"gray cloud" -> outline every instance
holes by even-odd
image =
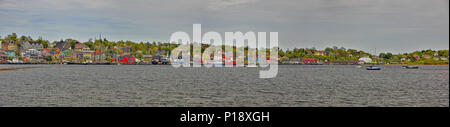
[[[171,33],[180,30],[190,32],[194,23],[202,23],[203,32],[212,31],[223,32],[232,31],[279,32],[280,45],[284,48],[301,47],[311,47],[322,48],[335,45],[370,51],[376,48],[382,51],[401,52],[423,49],[449,49],[449,5],[447,0],[363,0],[282,0],[278,1],[262,0],[139,0],[66,0],[62,1],[56,0],[0,0],[0,35],[4,36],[12,32],[30,35],[34,37],[40,36],[52,40],[58,40],[62,38],[74,38],[80,40],[85,40],[96,37],[101,33],[112,40],[157,41],[168,40]]]

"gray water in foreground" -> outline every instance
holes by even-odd
[[[363,68],[347,65],[338,65],[334,66],[326,65],[280,65],[277,77],[269,79],[259,79],[258,68],[173,68],[172,66],[132,65],[113,66],[109,65],[0,65],[0,68],[25,67],[40,67],[18,70],[0,71],[0,106],[145,106],[263,106],[289,107],[298,106],[436,106],[449,107],[449,66],[420,66],[420,70],[404,69],[399,66],[383,66],[381,71],[368,71]]]

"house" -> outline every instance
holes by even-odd
[[[332,52],[330,52],[326,55],[331,56],[336,56],[336,53]]]
[[[312,51],[308,50],[307,52],[306,50],[306,55],[313,55],[314,53]]]
[[[314,56],[327,56],[327,53],[324,51],[318,51],[314,53]]]
[[[417,54],[413,54],[413,57],[417,60],[415,61],[419,61],[421,59],[419,55]]]
[[[6,50],[6,54],[7,53],[9,58],[15,58],[16,55],[14,50]]]
[[[2,43],[2,45],[1,46],[3,50],[8,50],[9,44],[10,43]]]
[[[152,61],[152,55],[143,55],[143,60],[142,61],[149,63]]]
[[[29,49],[31,49],[31,45],[30,42],[26,41],[22,41],[20,42],[21,48],[24,52],[25,51]]]
[[[290,59],[289,59],[287,63],[292,64],[300,64],[300,60],[297,58],[292,58]]]
[[[401,58],[400,61],[410,61],[408,58],[404,57],[405,58]]]
[[[37,57],[41,56],[41,53],[36,49],[27,49],[26,51],[22,53],[23,56],[28,58],[33,57],[37,58]]]
[[[7,62],[8,58],[7,60],[8,56],[8,55],[4,53],[0,53],[0,63],[7,63]]]
[[[434,57],[438,57],[439,58],[440,57],[437,51],[436,53],[435,51],[434,56]]]
[[[59,56],[61,58],[69,57],[71,53],[71,51],[69,50],[64,50],[64,52],[63,50]]]
[[[372,63],[372,59],[368,57],[363,57],[358,60],[359,62],[359,64],[363,64]]]
[[[419,61],[421,58],[418,56],[415,57],[416,61]]]
[[[56,42],[56,44],[52,47],[56,50],[60,50],[61,51],[69,49],[71,49],[71,48],[70,44],[64,41],[58,41],[60,42]]]
[[[423,55],[422,58],[426,59],[430,59],[433,58],[429,55]]]
[[[42,43],[38,42],[30,42],[32,50],[33,49],[37,49],[35,50],[42,51],[43,50],[43,46]]]
[[[43,49],[43,47],[41,43],[40,42],[36,42],[32,41],[31,42],[25,41],[26,42],[21,42],[22,48],[25,52],[26,50],[31,49],[35,49],[39,51],[42,51]]]
[[[0,63],[7,63],[8,58],[8,54],[4,51],[6,50],[0,49]]]
[[[129,46],[124,46],[126,47],[122,47],[121,50],[123,50],[124,53],[130,53],[131,51],[131,47]]]
[[[51,56],[52,54],[53,53],[51,48],[45,48],[41,51],[41,55],[44,56]]]
[[[94,52],[93,50],[89,50],[91,49],[86,45],[83,43],[76,43],[75,46],[75,51],[74,51],[76,55],[77,58],[80,59],[92,59],[93,57]]]
[[[104,60],[104,58],[103,54],[101,50],[95,49],[97,50],[94,50],[93,54],[93,58],[98,61],[99,60]]]
[[[38,51],[37,49],[27,49],[26,51],[22,53],[22,57],[23,56],[27,59],[23,62],[33,62],[37,61],[41,59],[43,59],[41,52],[42,51]]]
[[[10,40],[6,40],[5,43],[2,43],[2,49],[7,50],[11,50],[7,48],[11,47],[8,45],[16,45],[15,41]]]
[[[14,43],[9,43],[8,46],[7,50],[17,50],[18,48],[16,44]]]
[[[85,48],[88,47],[83,43],[76,43],[75,46],[74,50],[77,51],[81,51]]]
[[[304,58],[301,62],[300,60],[301,63],[306,64],[319,64],[319,63],[318,59],[314,58]]]

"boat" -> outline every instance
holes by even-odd
[[[255,65],[246,65],[243,67],[252,68],[257,68],[259,66]]]
[[[366,67],[366,70],[381,70],[381,68],[376,66],[374,62],[372,62],[372,65]],[[375,55],[376,53],[376,47],[375,49]]]
[[[374,65],[369,65],[371,66],[367,66],[366,69],[367,70],[381,70],[381,68]]]
[[[158,61],[156,60],[152,60],[152,64],[155,65],[159,64],[158,63]]]
[[[408,66],[403,66],[403,68],[408,69],[420,69],[418,68],[420,67],[416,66],[406,65]]]

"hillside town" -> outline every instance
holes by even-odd
[[[170,51],[179,45],[174,44],[157,42],[140,42],[138,43],[130,41],[110,41],[100,36],[101,39],[90,39],[86,42],[81,42],[71,39],[60,40],[51,42],[40,37],[35,40],[28,36],[23,36],[19,37],[13,33],[2,38],[0,35],[1,48],[0,46],[0,63],[5,64],[110,64],[114,63],[129,64],[170,64],[171,61],[168,58]],[[395,54],[389,53],[382,53],[375,55],[360,50],[350,49],[335,46],[321,50],[314,48],[309,48],[279,49],[278,61],[282,64],[311,64],[315,65],[322,64],[403,64],[430,65],[442,65],[449,64],[449,60],[448,50],[427,50],[417,51],[410,53]],[[207,45],[202,45],[202,51],[209,46]]]

